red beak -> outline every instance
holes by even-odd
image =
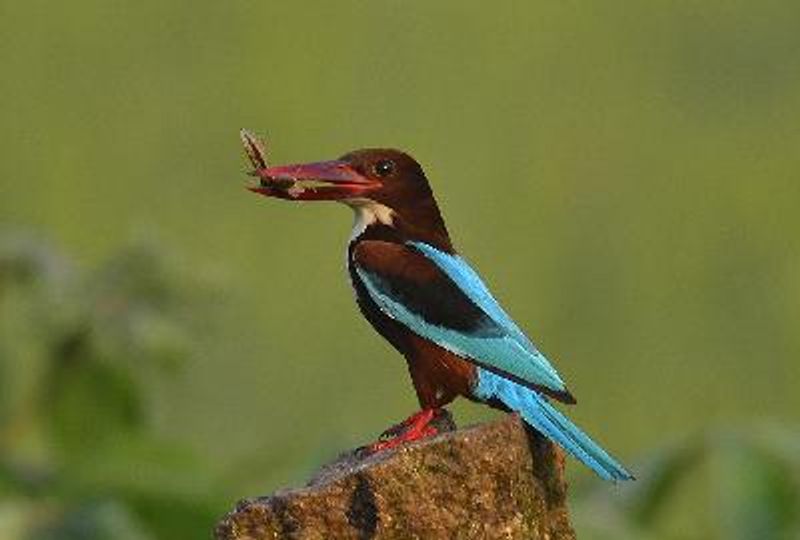
[[[335,160],[321,162],[260,168],[251,173],[259,179],[257,184],[248,187],[251,191],[265,195],[291,200],[339,200],[357,197],[381,186],[380,182],[370,179],[357,171],[344,161]]]

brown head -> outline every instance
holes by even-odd
[[[434,243],[444,250],[451,251],[449,238],[429,184],[422,167],[408,154],[394,149],[364,149],[351,152],[335,160],[282,166],[258,168],[253,174],[258,178],[258,184],[248,187],[252,191],[267,196],[299,201],[339,201],[354,208],[358,219],[364,220],[363,227],[375,224],[391,227],[404,239],[417,239]]]

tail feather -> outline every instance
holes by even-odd
[[[604,479],[614,481],[635,479],[632,475],[618,462],[579,428],[548,402],[544,396],[532,390],[483,369],[478,370],[478,383],[474,390],[476,397],[484,400],[497,399],[510,409],[519,413],[524,421],[558,444]]]

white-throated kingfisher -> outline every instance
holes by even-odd
[[[455,251],[427,179],[420,165],[406,153],[388,149],[368,149],[351,152],[336,160],[294,165],[268,167],[263,158],[263,149],[256,140],[243,131],[245,146],[255,167],[256,183],[248,188],[262,195],[297,201],[340,201],[355,210],[355,224],[347,250],[347,268],[360,310],[369,323],[404,356],[422,410],[388,431],[395,437],[375,443],[369,448],[378,451],[437,432],[431,421],[438,410],[460,396],[519,414],[528,425],[543,433],[606,480],[630,480],[634,476],[552,405],[550,399],[572,404],[575,400],[554,368],[501,307],[476,272]]]

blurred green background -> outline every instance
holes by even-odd
[[[365,443],[417,406],[403,362],[359,317],[345,276],[342,256],[352,220],[347,209],[333,204],[298,205],[254,197],[243,189],[246,167],[237,133],[244,126],[266,136],[272,163],[326,159],[363,146],[394,146],[410,152],[425,166],[458,248],[479,269],[503,304],[554,361],[580,402],[569,414],[639,473],[635,486],[607,487],[571,460],[576,528],[582,538],[800,538],[800,366],[800,3],[789,1],[543,3],[411,2],[60,2],[0,2],[0,538],[200,538],[236,499],[301,483],[319,463],[350,447]],[[462,424],[495,414],[467,403],[453,407]]]

